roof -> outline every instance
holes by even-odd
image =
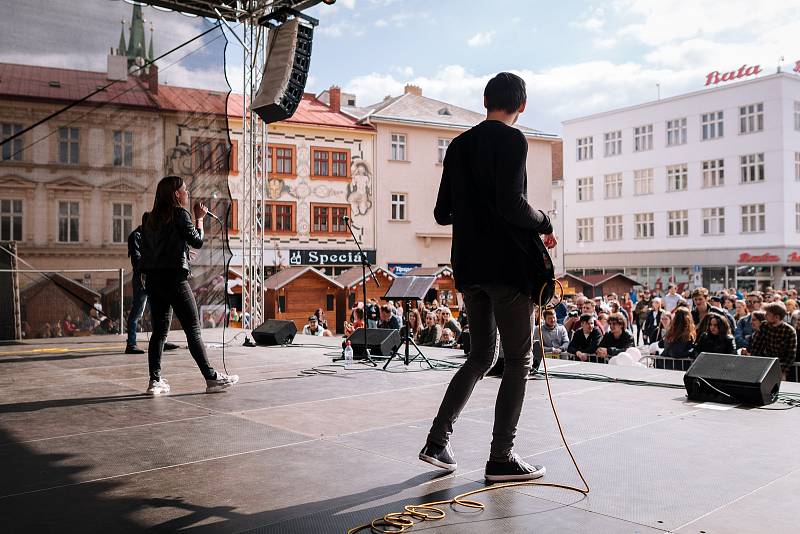
[[[344,287],[341,283],[310,266],[292,266],[279,271],[264,281],[265,288],[275,290],[283,288],[293,281],[309,271],[324,279],[334,286],[340,288]]]
[[[352,288],[361,285],[364,279],[362,275],[362,266],[356,266],[345,271],[334,279],[346,288]],[[397,276],[382,267],[376,267],[372,269],[377,275],[382,274],[390,280],[394,280]],[[368,273],[367,278],[372,278]]]
[[[439,275],[453,276],[453,272],[451,268],[446,266],[440,267],[419,267],[412,269],[406,273],[406,276],[441,276]]]
[[[485,115],[455,105],[412,93],[406,93],[397,97],[390,97],[381,102],[366,108],[344,108],[353,113],[357,113],[361,110],[368,109],[367,113],[360,118],[362,122],[374,120],[384,120],[452,128],[464,129],[470,128],[486,119]],[[556,135],[546,133],[520,125],[516,125],[526,136],[553,139],[559,139]]]
[[[568,273],[560,277],[568,276],[586,285],[597,287],[602,285],[612,279],[618,277],[623,277],[634,285],[639,285],[638,281],[622,273],[604,274],[591,274],[580,277]]]
[[[360,124],[358,120],[352,116],[340,111],[335,111],[319,99],[312,93],[304,93],[303,97],[298,107],[293,116],[283,122],[293,124],[323,125],[327,126],[367,130],[374,130],[373,126],[366,124]]]
[[[65,294],[80,303],[84,304],[87,308],[92,307],[94,303],[100,299],[101,294],[59,273],[51,273],[38,282],[24,289],[21,293],[26,294],[46,285],[46,284],[51,283],[63,290]]]

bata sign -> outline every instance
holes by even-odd
[[[749,253],[743,252],[745,253],[741,253],[738,259],[738,263],[775,263],[780,262],[779,256],[768,253],[764,253],[759,255],[752,255]]]
[[[706,78],[706,86],[719,84],[721,82],[727,82],[746,77],[757,75],[763,71],[759,65],[748,67],[746,64],[741,66],[738,70],[720,73],[719,71],[713,71],[708,74]]]
[[[787,260],[787,262],[792,263],[800,263],[800,255],[796,252],[792,252],[788,255]]]

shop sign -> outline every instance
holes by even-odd
[[[800,254],[797,253],[799,252],[794,251],[789,254],[787,258],[787,262],[790,263],[800,263]]]
[[[752,255],[749,253],[744,252],[740,254],[738,259],[738,263],[743,263],[747,264],[754,263],[776,263],[780,262],[779,256],[768,253],[764,253],[759,255]]]
[[[362,261],[361,253],[357,250],[289,250],[289,264],[293,266],[297,265],[328,266],[361,265]],[[364,250],[367,260],[371,265],[376,262],[376,250]]]
[[[757,75],[763,71],[759,65],[748,67],[746,64],[741,66],[738,70],[721,73],[718,71],[713,71],[707,74],[705,86],[720,84],[720,82],[727,82],[746,77]]]
[[[415,268],[421,267],[423,265],[416,263],[388,263],[388,270],[392,273],[397,276],[404,276],[410,271]]]

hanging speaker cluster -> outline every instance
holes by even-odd
[[[309,71],[312,50],[313,28],[300,22],[300,18],[295,18],[269,31],[265,64],[261,84],[251,104],[251,112],[255,113],[267,124],[287,119],[293,115],[302,99]]]

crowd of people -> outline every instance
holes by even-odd
[[[614,293],[592,299],[580,294],[567,298],[544,312],[542,332],[545,353],[563,355],[580,360],[605,361],[635,346],[643,354],[672,358],[692,359],[702,352],[774,357],[779,359],[784,376],[797,358],[800,321],[796,290],[778,291],[768,287],[765,291],[743,292],[732,288],[712,293],[701,287],[682,292],[672,283],[664,294],[645,289],[620,295]],[[538,345],[540,336],[538,330],[534,337]]]

